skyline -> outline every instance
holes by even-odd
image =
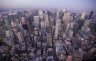
[[[0,3],[0,8],[62,8],[75,9],[96,9],[96,7],[94,6],[96,6],[95,2],[96,2],[95,0],[1,0]]]

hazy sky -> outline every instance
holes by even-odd
[[[96,4],[95,5],[96,1],[96,0],[0,0],[0,7],[4,7],[15,8],[20,7],[21,8],[28,7],[32,8],[30,7],[35,8],[66,8],[79,9],[91,9],[95,8]]]

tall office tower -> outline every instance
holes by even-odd
[[[5,41],[8,45],[12,45],[14,35],[13,37],[13,34],[11,30],[7,30],[5,31],[6,35],[6,41]]]
[[[34,31],[34,37],[36,35],[37,36],[39,32],[37,28],[35,28]]]
[[[67,13],[64,13],[64,15],[63,19],[66,20],[70,20],[71,18],[71,14],[69,12],[65,12]]]
[[[85,20],[84,25],[84,27],[89,27],[89,25],[91,21],[89,20]]]
[[[45,28],[45,26],[44,21],[41,21],[40,24],[42,30],[46,29]]]
[[[92,21],[95,22],[96,22],[96,12],[95,10],[92,16]]]
[[[19,19],[15,19],[15,21],[17,25],[20,24],[20,20]]]
[[[86,13],[84,11],[81,16],[81,20],[84,20],[86,15]]]
[[[50,23],[51,25],[55,25],[55,21],[53,17],[51,16],[49,17]]]
[[[49,27],[49,22],[48,15],[45,15],[45,27]]]
[[[60,19],[62,15],[62,11],[60,10],[59,9],[56,13],[56,18],[59,18]]]
[[[69,21],[71,22],[68,22],[66,27],[66,31],[71,30],[73,30],[74,26],[75,21],[74,23],[74,21]],[[72,18],[69,20],[74,20]]]
[[[24,37],[22,33],[23,32],[18,31],[16,32],[15,32],[18,39],[18,41],[21,45],[24,40]]]
[[[5,25],[8,26],[9,26],[9,23],[10,25],[8,18],[7,20],[7,16],[4,16],[5,20],[4,18],[5,22]]]
[[[58,37],[58,35],[61,29],[61,19],[56,19],[56,23],[55,30],[55,36],[54,34],[55,37],[53,38],[57,39]]]
[[[58,35],[58,28],[59,28],[58,24],[56,24],[55,31],[54,38],[57,39]]]
[[[78,25],[77,32],[82,28],[83,25],[84,27],[84,22],[86,21],[82,20],[79,19],[78,21]]]
[[[59,11],[57,11],[56,14],[56,18],[59,18]]]
[[[6,37],[11,37],[13,35],[12,32],[13,31],[7,30],[6,30],[5,34],[6,32]]]
[[[12,20],[14,20],[15,16],[15,14],[14,16],[11,10],[10,10],[8,15],[7,18],[10,23]]]
[[[12,27],[16,27],[17,25],[15,21],[11,21],[11,25]]]
[[[64,13],[63,19],[64,25],[64,30],[66,30],[67,24],[70,22],[71,18],[71,14],[67,12],[68,13]]]
[[[39,17],[42,18],[43,18],[43,11],[42,10],[38,10]]]
[[[58,28],[60,32],[61,28],[61,19],[56,19],[56,26],[57,24],[59,28]]]
[[[47,42],[48,46],[52,46],[52,37],[50,33],[47,33]]]
[[[70,29],[71,24],[69,23],[68,23],[65,31],[71,30]]]
[[[17,26],[20,30],[21,31],[23,32],[24,30],[22,26],[22,25],[21,21]]]
[[[33,18],[30,18],[33,16],[29,15],[30,16],[26,17],[28,28],[28,29],[30,33],[33,28],[32,27],[33,23],[32,22]]]
[[[39,28],[39,24],[40,20],[39,22],[39,16],[34,16],[34,22],[35,28]]]
[[[88,19],[91,19],[93,15],[94,11],[91,11],[89,15]]]
[[[73,22],[70,22],[70,29],[73,30],[75,23],[75,21],[71,21]]]
[[[26,22],[25,17],[21,17],[21,19],[22,27],[26,30],[28,30],[27,20]]]
[[[92,20],[93,18],[92,17],[94,16],[94,20],[91,24],[90,22],[90,28],[92,33],[95,34],[96,30],[96,22],[95,24],[96,20],[96,11],[91,11],[88,17],[89,20]]]
[[[90,23],[90,28],[92,33],[94,34],[94,31],[96,34],[96,23]]]

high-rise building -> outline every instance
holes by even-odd
[[[54,38],[57,39],[58,35],[58,25],[56,25],[55,32]]]
[[[56,19],[56,26],[57,24],[59,28],[58,29],[60,32],[61,28],[61,19]]]
[[[15,22],[13,21],[12,20],[11,25],[12,27],[16,27],[17,26]]]
[[[8,26],[9,26],[9,23],[10,25],[8,18],[7,20],[7,16],[4,16],[5,20],[4,18],[5,22],[5,25]]]
[[[43,12],[44,11],[40,10],[38,12],[40,18],[43,18]]]
[[[71,14],[69,13],[64,13],[63,20],[64,26],[64,30],[66,30],[66,28],[71,19]]]
[[[26,24],[26,22],[25,17],[21,17],[21,20],[22,24]]]
[[[42,30],[46,29],[45,28],[45,24],[44,21],[41,21],[40,24]]]
[[[45,27],[49,27],[49,22],[48,15],[45,15]]]
[[[11,37],[12,36],[12,32],[10,30],[6,30],[5,34],[6,32],[6,37]]]
[[[52,37],[50,33],[47,33],[47,42],[49,46],[52,46]]]
[[[89,15],[88,19],[91,19],[93,15],[94,11],[91,11]]]
[[[24,37],[22,33],[21,32],[17,32],[16,35],[18,39],[18,42],[21,43],[24,41]]]
[[[56,18],[59,18],[59,12],[60,11],[56,12]]]
[[[55,37],[53,38],[57,39],[58,37],[59,32],[61,29],[61,19],[56,19],[56,23],[55,30],[55,36],[54,34]]]
[[[71,25],[69,24],[71,23],[68,23],[66,29],[67,32],[69,30]]]
[[[19,30],[23,32],[24,30],[23,26],[22,28],[22,23],[21,22],[16,26],[20,29]]]
[[[12,31],[10,30],[6,30],[6,41],[5,41],[8,45],[12,45],[13,43],[13,36],[14,38]]]
[[[90,21],[91,20],[86,20],[84,23],[85,28],[86,27],[89,27]]]
[[[81,19],[84,20],[86,15],[86,13],[84,11],[81,16]]]
[[[21,17],[21,19],[22,27],[26,30],[28,30],[27,20],[26,22],[25,17]]]
[[[39,22],[39,16],[34,16],[34,24],[36,28],[39,28],[39,24],[40,20]]]
[[[71,14],[67,12],[68,13],[64,13],[64,18],[63,16],[64,21],[72,19],[71,18]]]

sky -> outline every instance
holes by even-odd
[[[96,6],[95,2],[96,4],[96,0],[0,0],[0,7],[7,8],[28,8],[26,7],[31,8],[64,8],[77,9],[92,9],[96,8],[95,6]]]

